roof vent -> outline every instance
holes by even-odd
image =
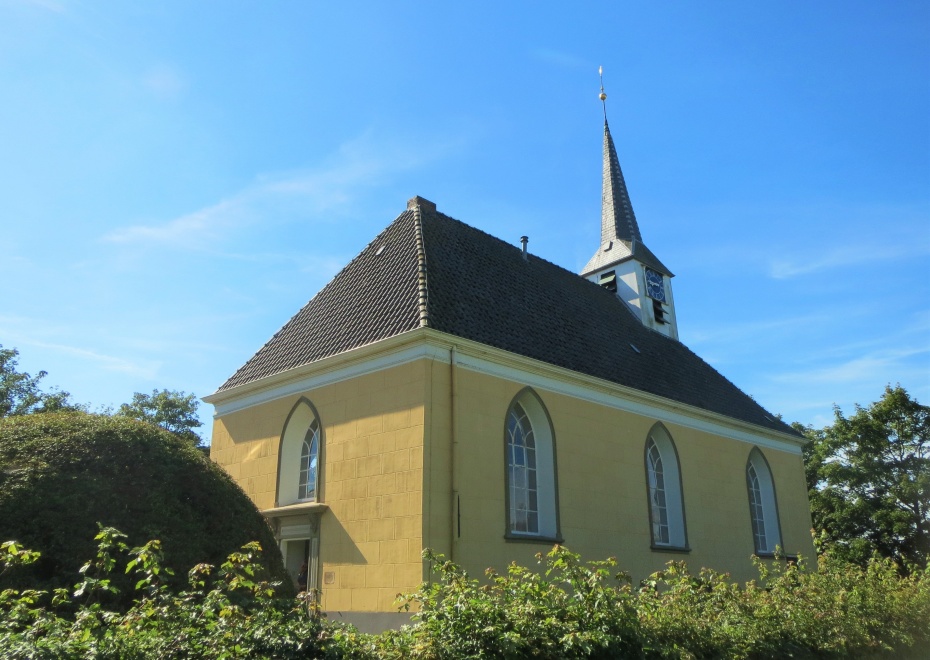
[[[374,256],[380,256],[383,252],[385,248],[385,245],[381,245],[376,252],[376,255]]]
[[[528,236],[521,236],[520,240],[522,247],[522,255],[524,260],[527,260],[527,252]]]
[[[422,210],[436,212],[437,208],[436,204],[419,196],[415,196],[407,201],[407,209],[412,210],[418,207]]]

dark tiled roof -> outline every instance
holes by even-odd
[[[294,368],[416,328],[420,325],[418,282],[417,228],[412,210],[403,213],[376,238],[295,315],[247,362],[220,387],[221,391]]]
[[[537,256],[523,257],[521,249],[436,211],[432,204],[421,199],[417,211],[405,211],[295,316],[260,351],[220,387],[221,391],[426,325],[437,330],[781,432],[794,433],[792,429],[776,419],[685,346],[643,326],[613,293]],[[425,299],[420,295],[418,273],[425,272]]]

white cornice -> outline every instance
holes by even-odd
[[[260,380],[207,396],[203,400],[214,405],[217,417],[277,399],[424,358],[450,362],[449,349],[455,345],[459,367],[640,415],[756,445],[800,454],[804,439],[737,420],[729,417],[611,382],[428,328],[420,328],[396,336]]]
[[[580,399],[691,428],[708,432],[757,445],[800,454],[804,439],[737,420],[726,416],[567,369],[467,340],[430,330],[437,342],[456,346],[458,366]],[[441,359],[448,361],[448,353],[444,352]]]
[[[418,359],[440,357],[443,349],[423,340],[426,329],[420,328],[277,374],[203,397],[203,401],[214,405],[216,417],[278,399],[407,363]]]

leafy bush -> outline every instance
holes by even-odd
[[[190,444],[152,425],[130,419],[73,412],[20,416],[0,420],[0,538],[12,539],[41,552],[41,559],[27,566],[20,566],[0,578],[0,587],[15,586],[49,590],[71,586],[83,559],[95,553],[93,539],[98,522],[124,530],[132,543],[140,544],[153,537],[161,540],[165,565],[182,576],[187,568],[200,562],[219,564],[231,552],[253,539],[270,548],[275,542],[267,524],[246,495],[225,472],[206,458]],[[112,578],[118,591],[102,594],[103,601],[128,606],[129,579],[118,574]],[[278,552],[262,559],[269,576],[291,589]]]
[[[106,527],[97,534],[98,552],[82,568],[73,590],[7,590],[0,594],[0,653],[5,658],[86,658],[109,659],[178,658],[348,658],[354,660],[390,659],[539,658],[922,658],[930,641],[930,573],[917,571],[904,578],[889,560],[875,559],[864,568],[826,557],[814,571],[796,565],[759,564],[760,580],[740,587],[723,574],[705,571],[693,576],[681,563],[672,563],[634,589],[626,575],[614,573],[614,560],[585,563],[561,546],[542,557],[539,573],[513,564],[504,576],[490,571],[485,582],[472,579],[455,565],[427,552],[436,579],[406,597],[408,606],[419,609],[413,625],[379,635],[366,635],[324,619],[308,596],[284,597],[262,575],[261,546],[250,542],[217,567],[199,563],[188,572],[185,585],[172,580],[158,540],[129,550],[121,533]],[[0,547],[0,575],[33,565],[39,555],[9,541]],[[120,572],[132,575],[134,604],[124,612],[105,605]]]
[[[314,607],[305,599],[280,596],[276,585],[260,578],[263,561],[259,544],[252,542],[232,554],[218,567],[199,563],[189,571],[186,588],[171,588],[165,579],[173,572],[163,564],[163,554],[158,540],[129,551],[124,534],[106,527],[95,537],[99,544],[96,557],[81,567],[83,578],[72,591],[5,590],[0,596],[0,650],[5,658],[91,658],[121,660],[160,658],[344,658],[331,631]],[[114,567],[124,565],[134,581],[135,605],[123,613],[107,609],[101,603],[114,588]],[[38,555],[8,542],[1,547],[0,570],[20,568],[36,561]],[[79,599],[76,609],[71,607],[73,599]]]
[[[611,576],[614,560],[582,564],[577,556],[558,546],[546,556],[539,555],[544,570],[538,573],[512,563],[505,576],[489,570],[485,584],[470,578],[456,565],[430,553],[425,554],[439,580],[406,597],[407,603],[418,609],[416,626],[384,635],[378,650],[386,658],[606,658],[627,657],[641,646],[634,596],[625,575]]]
[[[827,556],[822,559],[817,570],[809,571],[801,565],[757,562],[761,580],[740,587],[724,574],[706,570],[691,575],[684,563],[673,562],[633,590],[625,574],[609,575],[615,561],[583,563],[565,548],[557,546],[548,554],[538,556],[543,568],[539,574],[513,564],[505,576],[490,572],[488,584],[471,579],[455,565],[428,554],[439,580],[407,596],[407,604],[419,607],[418,623],[399,632],[384,634],[374,647],[381,658],[669,658],[878,657],[885,652],[894,658],[912,648],[916,658],[930,638],[930,572],[924,571],[903,579],[891,560],[875,558],[864,568]]]

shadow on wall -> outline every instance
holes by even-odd
[[[330,512],[322,516],[321,525],[321,537],[326,540],[322,545],[322,561],[327,564],[352,564],[363,565],[369,563],[338,518]]]

